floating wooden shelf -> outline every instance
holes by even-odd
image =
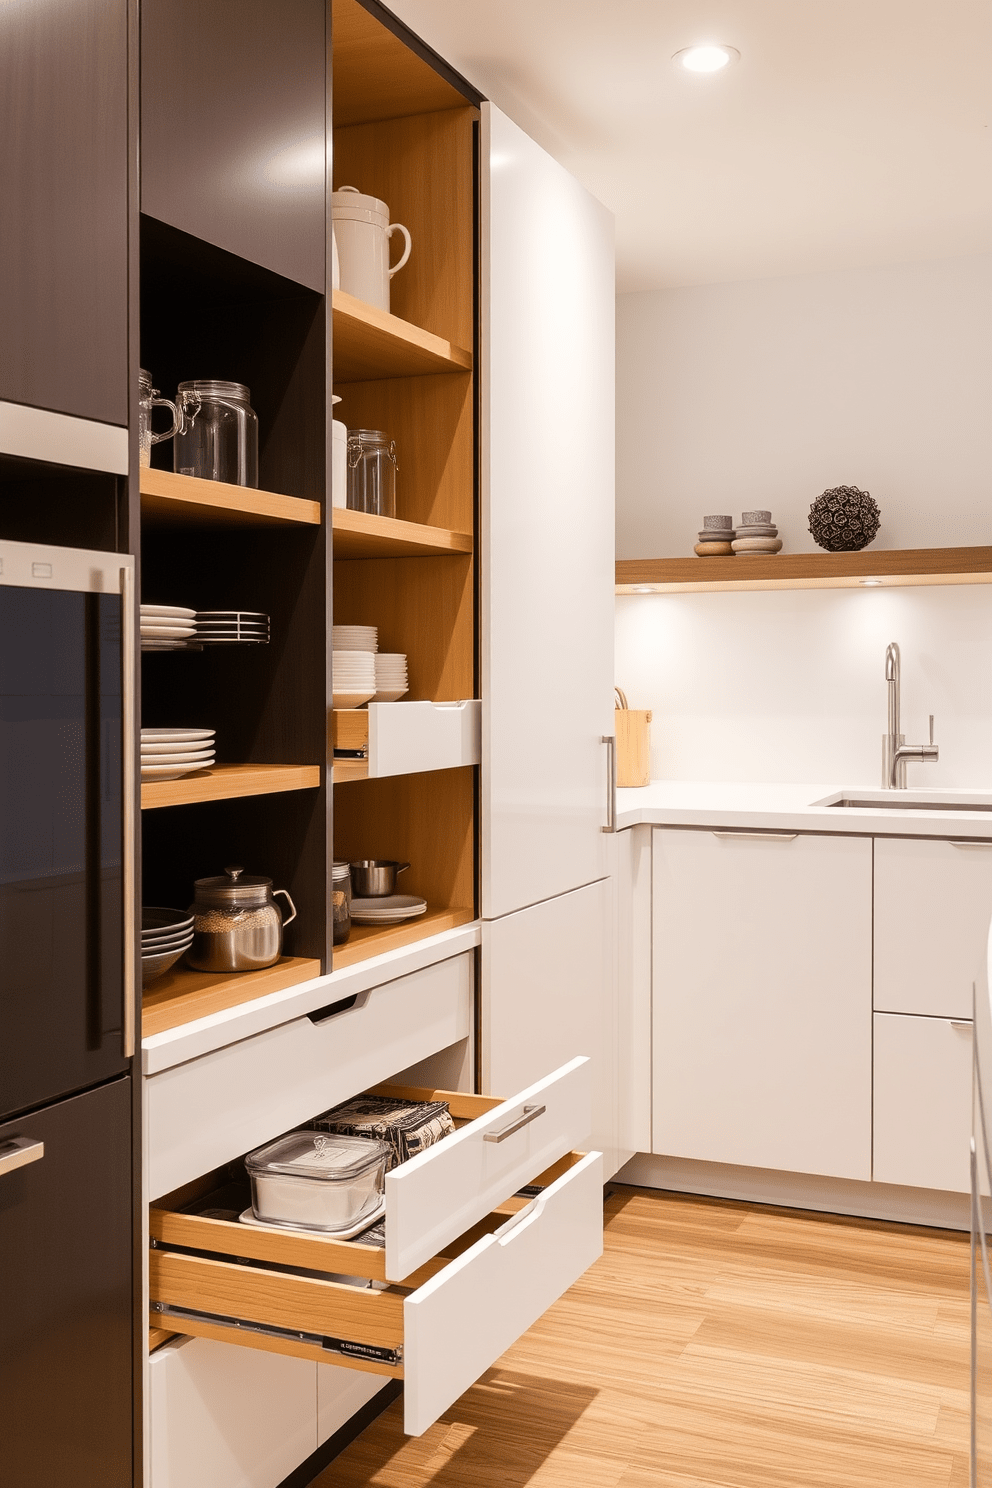
[[[217,800],[316,788],[320,786],[320,766],[242,764],[238,765],[217,765],[203,771],[171,781],[143,781],[141,787],[141,809],[149,809]]]
[[[470,371],[473,365],[471,353],[437,336],[339,290],[333,292],[333,373],[335,385],[349,382],[378,380],[421,375]]]
[[[396,558],[411,556],[454,555],[472,554],[473,539],[471,534],[388,518],[342,508],[333,508],[333,550],[335,559]]]
[[[142,1035],[147,1037],[311,979],[321,975],[321,962],[313,958],[283,957],[276,964],[261,971],[236,974],[213,974],[176,967],[149,984],[142,997]]]
[[[867,550],[851,553],[780,554],[772,556],[617,560],[616,567],[616,593],[737,591],[771,589],[836,588],[864,586],[873,580],[883,586],[906,586],[992,583],[992,546],[908,550]]]
[[[470,922],[475,918],[473,909],[433,910],[429,908],[427,913],[417,919],[393,926],[352,926],[350,938],[345,944],[333,948],[333,966],[336,970]]]
[[[143,524],[220,526],[321,525],[321,507],[319,502],[276,493],[144,467],[140,472],[141,514]]]

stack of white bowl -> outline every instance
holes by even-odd
[[[190,773],[209,768],[215,760],[215,731],[211,729],[141,729],[141,780],[174,780]]]
[[[192,944],[194,919],[191,913],[166,908],[142,907],[141,949],[142,981],[146,983],[163,974],[179,961]]]
[[[404,696],[409,689],[407,659],[406,654],[377,653],[374,658],[376,691],[374,701],[395,701]]]
[[[141,647],[142,651],[185,649],[190,640],[196,637],[195,610],[176,606],[154,605],[142,603],[140,607],[140,625]]]
[[[332,627],[332,667],[333,707],[338,708],[356,708],[373,698],[376,692],[376,654],[378,647],[377,627],[371,626],[336,626]]]

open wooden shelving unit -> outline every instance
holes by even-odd
[[[286,524],[320,525],[322,519],[320,502],[231,484],[189,476],[155,468],[143,468],[140,473],[141,513],[143,525],[271,526]]]
[[[143,781],[141,789],[141,806],[143,810],[316,788],[320,787],[320,768],[316,766],[231,764],[217,765],[173,781]]]
[[[319,976],[322,964],[316,959],[285,956],[274,965],[259,971],[234,975],[205,973],[177,966],[148,985],[143,995],[142,1031],[145,1036],[150,1036]]]
[[[616,593],[655,592],[661,593],[862,587],[873,582],[881,587],[992,583],[992,546],[930,549],[871,550],[847,553],[782,554],[773,556],[648,559],[617,560],[616,567]]]
[[[332,516],[335,561],[346,559],[455,556],[473,553],[474,540],[471,533],[447,529],[335,507]]]
[[[471,922],[476,917],[472,908],[429,909],[419,919],[392,926],[353,926],[348,942],[334,950],[335,968],[342,968],[383,953]]]

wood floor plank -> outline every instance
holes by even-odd
[[[617,1189],[607,1198],[605,1256],[419,1440],[402,1436],[402,1401],[396,1402],[317,1479],[320,1488],[904,1488],[968,1488],[968,1238],[951,1233],[631,1189]]]

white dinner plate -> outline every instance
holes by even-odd
[[[165,625],[161,626],[150,626],[142,622],[140,632],[142,639],[159,640],[189,638],[196,635],[196,629],[192,626]]]
[[[385,925],[402,923],[426,914],[426,905],[423,908],[404,912],[390,914],[386,913],[356,912],[352,911],[351,918],[354,923],[360,925]]]
[[[195,618],[197,611],[185,607],[148,605],[142,603],[140,607],[140,614],[142,621],[146,618],[164,618],[168,617],[182,620]]]
[[[166,765],[186,765],[192,768],[204,768],[213,763],[216,757],[215,752],[212,750],[193,753],[187,752],[148,756],[143,753],[140,762],[143,769],[153,766]]]
[[[216,733],[215,729],[164,729],[142,728],[141,733],[142,743],[170,743],[213,739]]]
[[[177,779],[203,769],[209,769],[210,765],[202,766],[196,764],[183,766],[177,765],[141,766],[140,774],[142,779],[154,780],[159,779],[166,780]]]

